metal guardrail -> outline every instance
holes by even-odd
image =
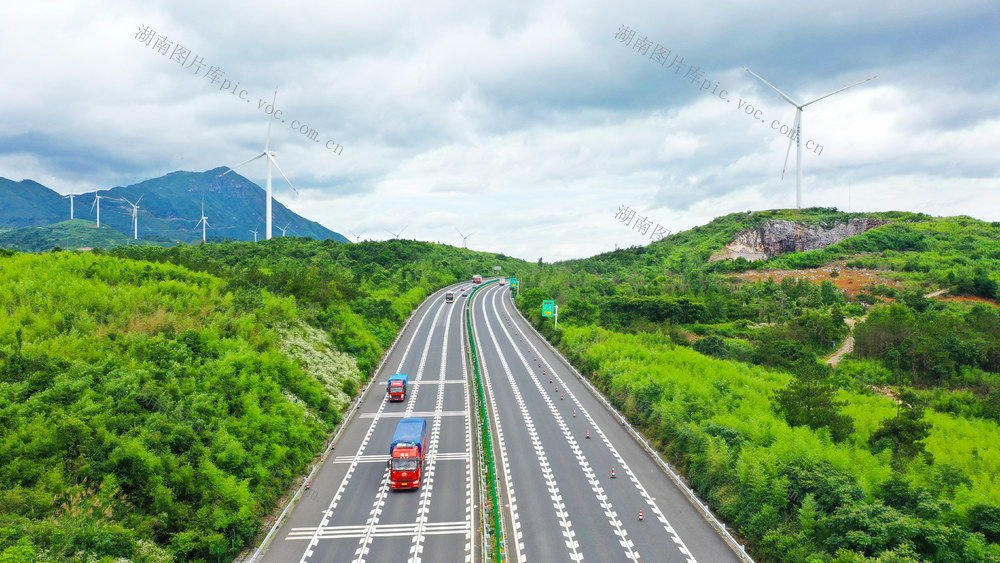
[[[515,305],[514,309],[524,322],[535,334],[572,372],[604,406],[612,415],[616,417],[627,430],[643,447],[646,451],[667,473],[675,483],[711,524],[715,527],[717,531],[736,553],[745,561],[749,563],[755,563],[746,550],[730,533],[725,524],[718,519],[707,505],[703,503],[694,491],[688,487],[681,478],[673,469],[647,441],[643,435],[635,429],[621,413],[617,411],[598,389],[591,384],[569,361],[569,360],[542,335],[533,326]]]

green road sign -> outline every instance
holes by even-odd
[[[516,289],[518,281],[516,277],[511,277],[510,280],[510,286],[512,289]]]
[[[544,300],[542,303],[542,317],[552,317],[554,314],[554,310],[555,302],[552,300]]]

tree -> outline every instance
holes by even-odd
[[[830,367],[813,361],[800,362],[797,370],[798,374],[789,385],[778,391],[775,400],[776,409],[791,426],[808,426],[815,430],[824,427],[829,429],[834,440],[840,441],[848,437],[854,428],[850,416],[839,414],[839,408],[847,403],[835,400],[836,388],[828,382]]]
[[[892,448],[894,460],[899,463],[912,458],[924,451],[924,446],[921,440],[925,439],[930,433],[931,424],[922,420],[924,415],[924,409],[911,403],[916,397],[911,391],[904,391],[901,395],[901,403],[896,417],[886,419],[882,424],[872,435],[869,440],[869,445],[873,452],[877,453],[887,448]]]
[[[723,339],[716,335],[709,335],[695,341],[692,348],[702,354],[719,358],[726,358],[728,353],[728,349]]]

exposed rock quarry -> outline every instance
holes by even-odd
[[[785,220],[768,220],[759,227],[738,232],[733,240],[725,246],[727,250],[712,257],[711,260],[744,258],[749,261],[764,260],[789,252],[815,250],[820,249],[889,222],[878,218],[855,218],[846,223],[821,223],[808,225]]]

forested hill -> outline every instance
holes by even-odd
[[[523,276],[519,307],[681,470],[716,511],[744,536],[755,558],[764,561],[1000,561],[1000,351],[1000,309],[997,304],[1000,263],[1000,225],[962,217],[937,218],[909,213],[845,214],[829,208],[732,214],[641,248],[624,249],[584,259],[546,265]],[[818,250],[787,253],[764,260],[718,259],[739,235],[776,220],[799,222],[802,231],[819,232],[862,217],[868,230]],[[558,329],[540,315],[540,301],[554,298],[559,305]]]
[[[202,230],[196,227],[202,216],[208,217],[207,239],[216,241],[264,239],[266,194],[263,188],[224,166],[200,172],[178,171],[130,185],[74,195],[73,200],[31,180],[16,182],[0,177],[0,230],[18,230],[12,241],[0,235],[0,247],[28,251],[48,251],[54,246],[66,248],[109,246],[122,243],[96,233],[89,238],[85,229],[66,234],[59,229],[49,232],[30,228],[45,227],[70,219],[71,208],[75,219],[89,221],[92,226],[99,217],[94,195],[100,195],[99,221],[102,227],[110,227],[131,238],[135,235],[131,203],[138,204],[138,238],[147,243],[201,242]],[[273,236],[298,236],[349,242],[343,235],[295,213],[275,199],[273,203]],[[67,234],[64,238],[52,237]]]
[[[280,497],[299,480],[327,442],[346,405],[364,383],[408,315],[431,291],[500,266],[509,273],[526,265],[508,257],[404,240],[351,244],[288,237],[253,243],[212,243],[191,247],[121,247],[111,252],[0,253],[0,368],[0,561],[199,561],[232,560],[273,517]]]

